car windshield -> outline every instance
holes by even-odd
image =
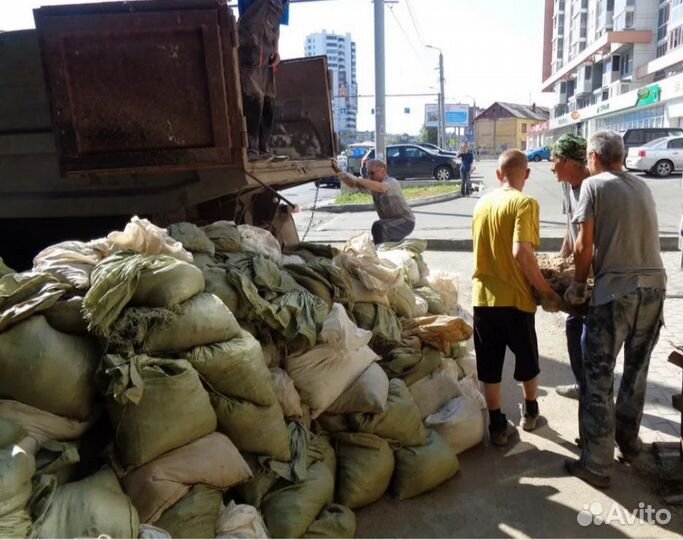
[[[646,143],[645,143],[641,146],[651,148],[655,147],[666,146],[667,140],[668,142],[669,137],[663,137],[661,138],[655,139]]]

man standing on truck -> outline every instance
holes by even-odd
[[[535,250],[540,244],[539,204],[536,200],[522,192],[530,172],[525,154],[516,149],[509,149],[500,156],[496,173],[501,186],[480,199],[474,210],[472,227],[473,237],[474,267],[472,295],[474,326],[474,339],[478,375],[483,384],[489,416],[489,434],[491,443],[496,446],[505,446],[514,430],[501,410],[501,382],[506,346],[515,354],[514,378],[522,383],[524,399],[521,428],[528,432],[536,429],[539,413],[537,398],[538,392],[539,359],[535,323],[536,304],[531,286],[540,292],[543,309],[550,312],[558,312],[561,299],[552,289],[541,273],[535,255]]]
[[[380,219],[373,223],[371,231],[374,243],[379,244],[386,242],[395,242],[403,240],[415,229],[415,217],[403,195],[400,184],[395,178],[388,176],[386,164],[382,161],[373,159],[368,161],[367,166],[369,180],[359,178],[344,172],[335,164],[339,179],[348,186],[371,194],[374,206]]]
[[[280,24],[288,24],[289,12],[288,0],[238,0],[238,7],[240,16],[238,25],[239,41],[238,51],[243,105],[247,123],[248,145],[248,161],[267,160],[285,160],[287,156],[274,156],[269,147],[273,126],[276,91],[275,82],[275,74],[280,61],[278,47]]]
[[[568,472],[597,487],[608,488],[613,465],[615,440],[619,447],[622,460],[632,461],[639,455],[642,444],[638,436],[643,411],[650,356],[658,338],[663,319],[666,278],[660,252],[658,220],[653,195],[642,179],[623,171],[624,144],[620,134],[604,131],[593,134],[588,144],[588,167],[593,176],[583,181],[574,220],[580,227],[574,250],[575,280],[564,295],[570,304],[582,304],[587,298],[586,282],[592,263],[595,279],[589,310],[585,319],[582,374],[579,405],[579,427],[582,446],[580,459],[567,461],[564,465]],[[615,408],[613,390],[615,362],[623,345],[624,349],[624,368]]]
[[[580,227],[572,221],[578,203],[581,185],[591,174],[586,165],[586,140],[582,137],[570,134],[565,134],[556,141],[552,148],[552,170],[560,183],[563,193],[563,206],[567,219],[564,241],[560,253],[561,257],[568,257],[572,255]],[[571,314],[566,317],[565,329],[569,359],[572,371],[575,379],[575,383],[556,387],[556,391],[559,395],[572,399],[579,400],[579,386],[581,378],[582,355],[581,342],[584,320],[583,316]]]

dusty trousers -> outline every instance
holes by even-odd
[[[589,471],[602,476],[610,476],[613,467],[615,439],[621,450],[627,453],[634,450],[638,442],[638,435],[644,407],[648,371],[651,354],[657,342],[663,321],[664,289],[639,288],[628,294],[604,305],[591,306],[585,320],[585,328],[582,341],[583,361],[580,386],[579,425],[582,447],[581,462]],[[624,349],[624,365],[623,374],[615,405],[614,398],[614,372],[616,359],[623,345]]]

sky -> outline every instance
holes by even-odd
[[[387,133],[417,134],[424,123],[425,103],[436,103],[438,90],[438,52],[425,46],[430,45],[440,48],[444,56],[446,103],[477,103],[478,107],[487,106],[496,100],[549,106],[553,94],[541,93],[544,5],[544,0],[386,0],[385,13],[386,55],[386,94],[436,94],[424,97],[387,97]],[[292,4],[290,8],[290,24],[281,28],[280,51],[282,58],[303,57],[306,34],[325,31],[343,34],[350,33],[357,46],[357,76],[360,96],[371,96],[359,99],[358,130],[374,130],[374,9],[372,0],[322,0]],[[83,2],[71,0],[0,0],[0,30],[14,30],[34,27],[32,9],[39,6]]]

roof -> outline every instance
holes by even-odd
[[[484,114],[496,104],[508,111],[513,117],[524,119],[531,119],[544,121],[549,119],[549,109],[545,107],[529,105],[519,104],[499,101],[494,103],[478,116],[480,116]]]

